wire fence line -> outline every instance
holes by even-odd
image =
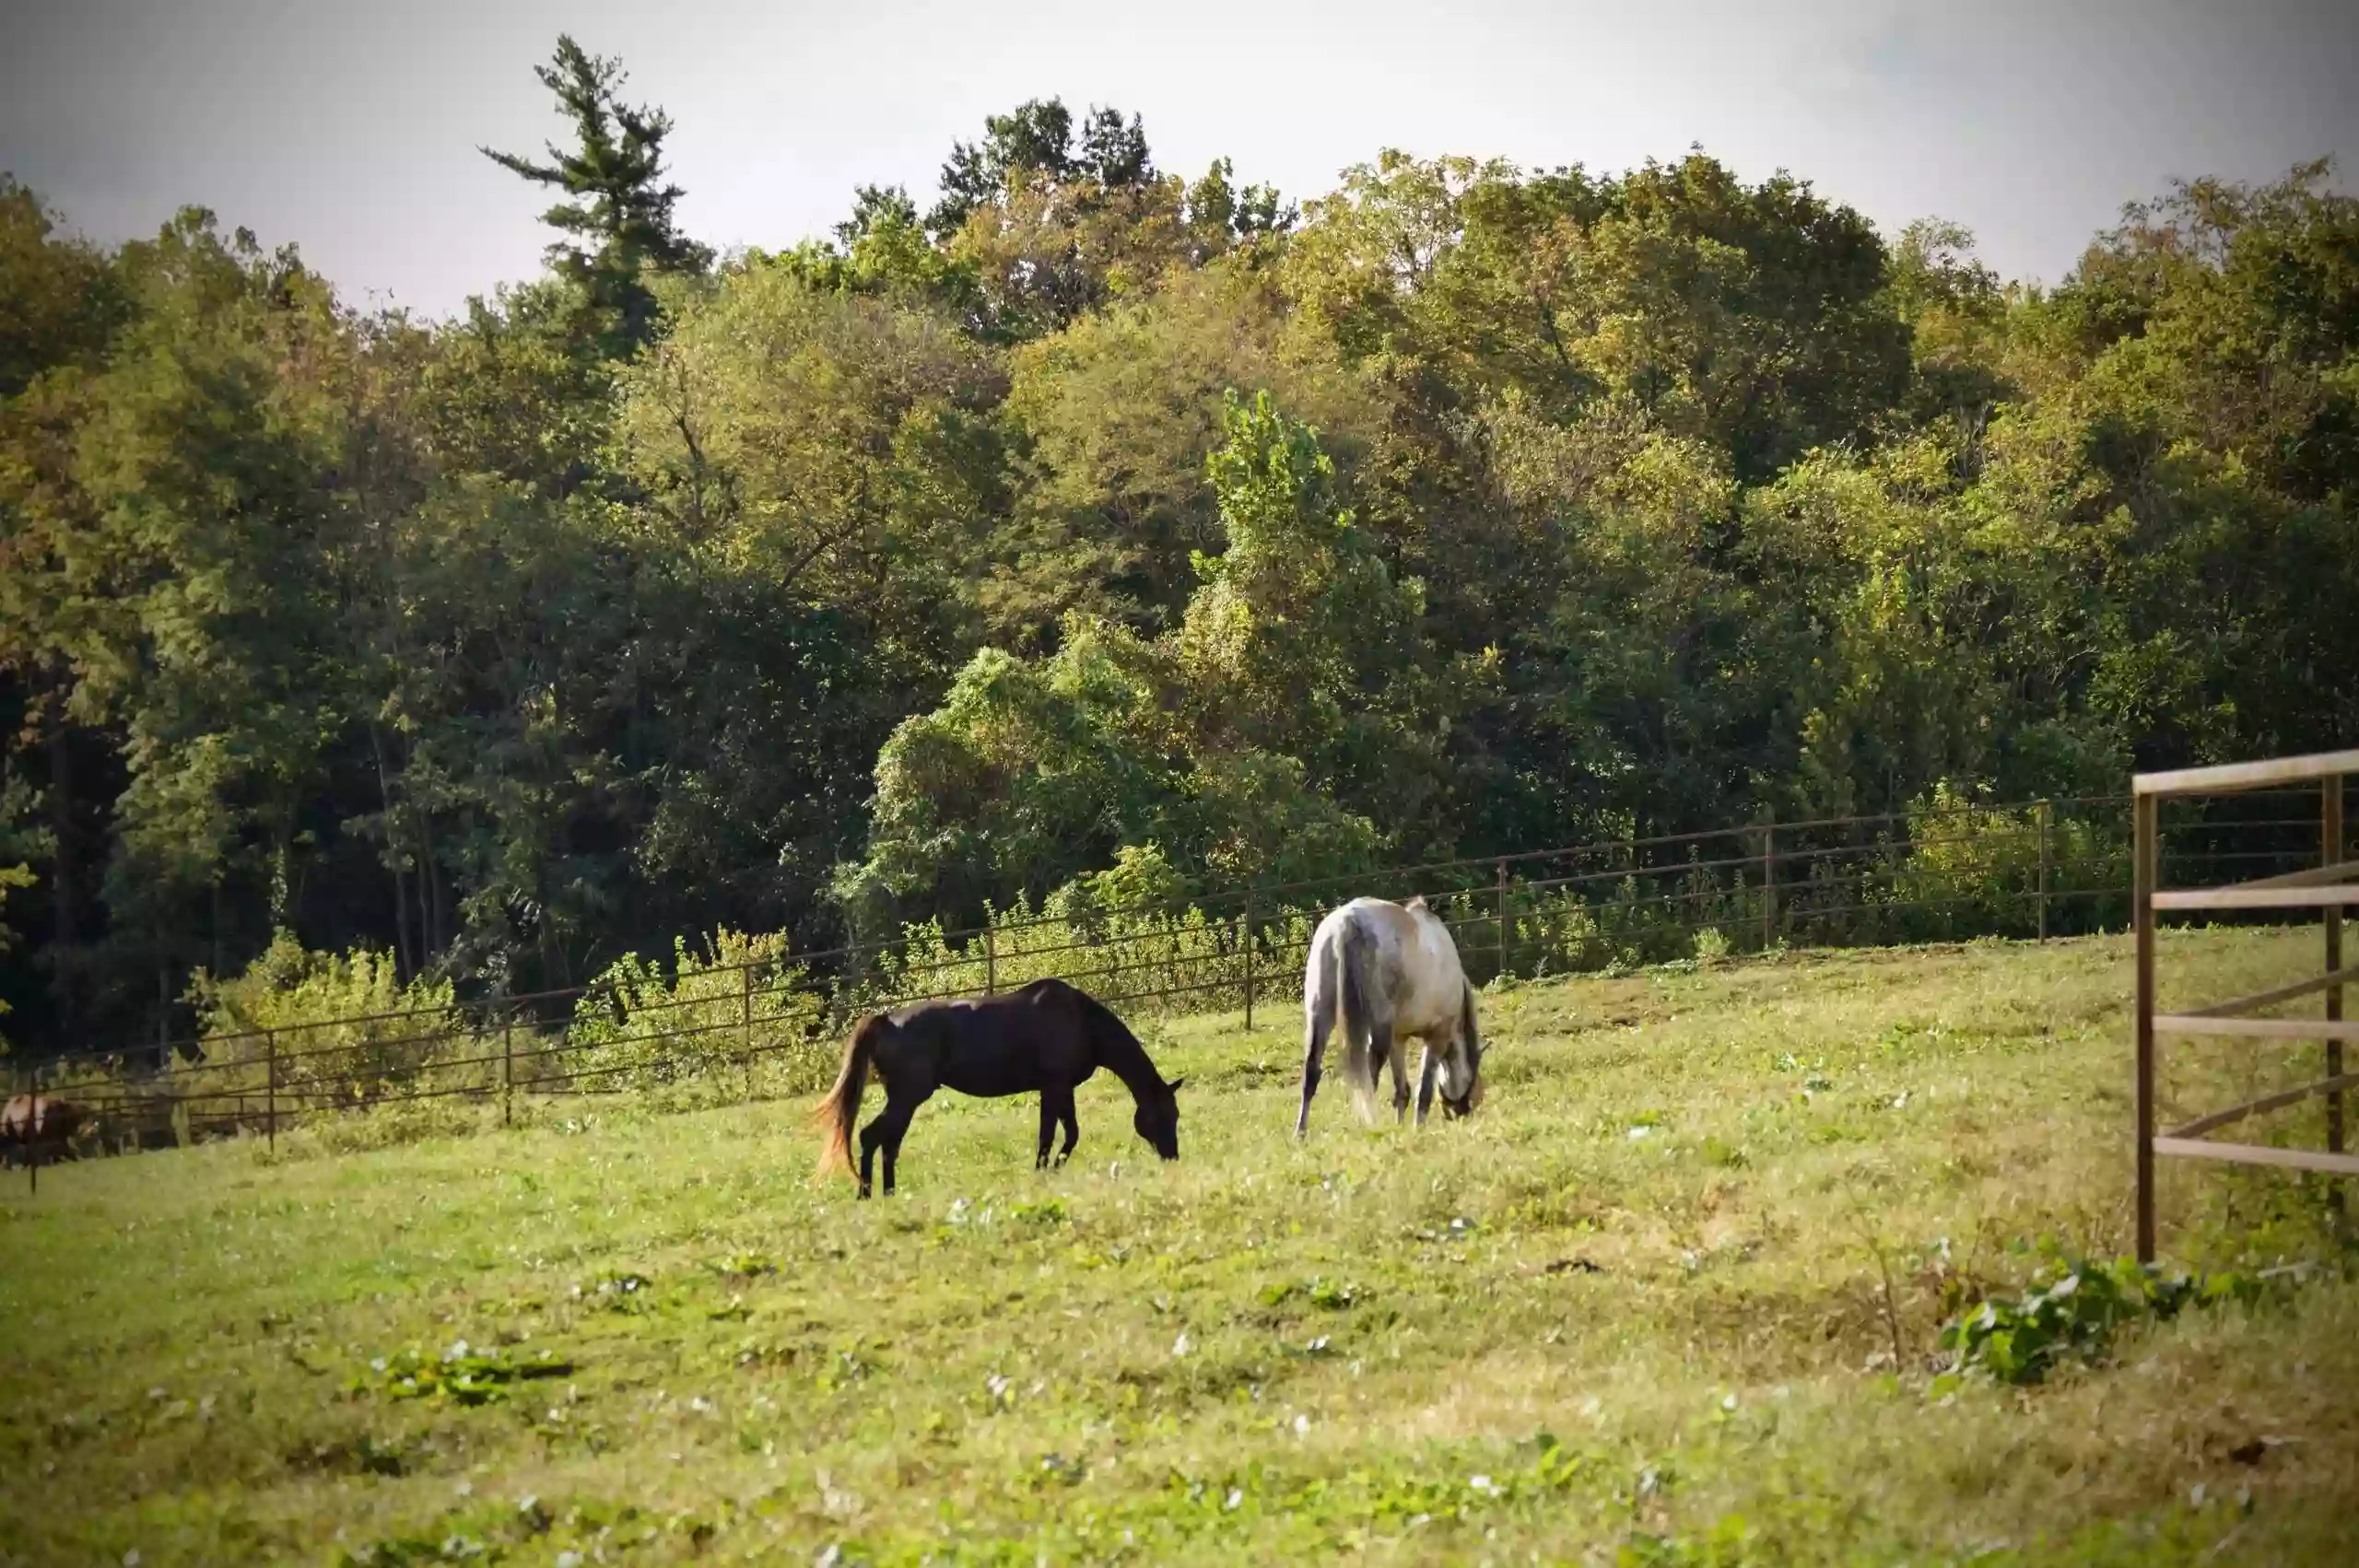
[[[682,946],[668,966],[628,957],[590,985],[515,996],[461,999],[447,986],[410,986],[402,1005],[321,1017],[268,987],[215,1012],[216,1026],[193,1040],[53,1058],[18,1074],[20,1087],[68,1098],[87,1112],[86,1147],[113,1153],[239,1135],[265,1137],[358,1113],[456,1105],[479,1124],[587,1095],[628,1094],[689,1103],[807,1093],[835,1072],[843,1031],[863,1012],[927,1000],[990,995],[1050,976],[1075,983],[1130,1016],[1239,1011],[1247,1022],[1296,1002],[1312,929],[1329,907],[1352,896],[1424,897],[1450,928],[1473,979],[1536,978],[1806,946],[1880,945],[1989,936],[2036,939],[2127,927],[2130,911],[2130,815],[2126,794],[1737,826],[1407,866],[1315,882],[1211,890],[1168,905],[1041,915],[1024,903],[968,930],[913,923],[893,938],[794,955],[776,939],[732,939],[700,954]],[[2164,824],[2163,849],[2174,884],[2195,885],[2318,863],[2315,794],[2182,811]]]

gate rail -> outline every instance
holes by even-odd
[[[2359,1041],[2359,1022],[2343,1019],[2343,987],[2359,982],[2359,965],[2343,964],[2342,909],[2359,903],[2359,858],[2352,858],[2344,831],[2345,780],[2359,773],[2359,749],[2262,761],[2139,775],[2133,780],[2136,984],[2136,1248],[2142,1263],[2154,1258],[2154,1160],[2160,1155],[2359,1176],[2359,1158],[2344,1152],[2344,1092],[2359,1085],[2359,1074],[2344,1071],[2342,1044]],[[2311,910],[2322,912],[2324,972],[2295,982],[2183,1012],[2155,1012],[2157,915],[2174,913]],[[2317,866],[2244,880],[2225,886],[2165,890],[2161,885],[2159,813],[2165,800],[2279,789],[2315,783],[2318,791],[2319,855]],[[2158,1134],[2155,1129],[2156,1039],[2160,1036],[2320,1041],[2324,1048],[2324,1075],[2313,1082],[2199,1117]],[[2205,1133],[2316,1096],[2326,1098],[2325,1151],[2211,1141]],[[2322,1016],[2316,1019],[2253,1016],[2265,1009],[2323,992]]]

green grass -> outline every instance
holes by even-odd
[[[2359,1482],[2359,1287],[2323,1184],[2283,1174],[2166,1166],[2165,1250],[2182,1263],[2251,1268],[2306,1259],[2254,1302],[2192,1308],[2030,1388],[1934,1381],[1937,1330],[1958,1302],[2030,1276],[2040,1239],[2110,1255],[2129,1240],[2127,945],[2104,939],[1800,958],[1526,987],[1487,1000],[1489,1100],[1471,1124],[1366,1131],[1331,1082],[1304,1146],[1291,1140],[1297,1016],[1285,1007],[1146,1030],[1165,1072],[1185,1071],[1181,1164],[1164,1167],[1133,1137],[1118,1084],[1086,1085],[1075,1164],[1032,1173],[1033,1103],[935,1099],[910,1134],[898,1199],[855,1206],[844,1183],[815,1186],[804,1102],[653,1116],[572,1106],[534,1128],[341,1153],[307,1138],[64,1166],[0,1200],[0,1559],[18,1562],[1239,1562],[1345,1553],[1384,1562],[2344,1562]],[[2175,1000],[2208,1000],[2281,978],[2311,957],[2306,939],[2247,931],[2166,938]],[[2175,1061],[2174,1106],[2220,1105],[2255,1079],[2251,1048]],[[2268,1125],[2315,1141],[2316,1102]]]

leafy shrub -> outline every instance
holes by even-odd
[[[2036,1385],[2067,1357],[2094,1363],[2104,1355],[2117,1327],[2146,1318],[2168,1320],[2189,1305],[2250,1299],[2258,1286],[2250,1277],[2230,1272],[2190,1276],[2123,1258],[2107,1263],[2061,1260],[2043,1270],[2019,1297],[1990,1297],[1960,1315],[1942,1329],[1940,1344],[1954,1354],[1960,1369],[1978,1369],[2004,1383]]]
[[[1909,928],[1923,930],[1962,920],[1979,930],[2021,930],[2035,918],[2033,902],[2040,854],[2036,821],[2031,813],[1977,806],[1966,790],[1945,779],[1911,806],[1911,847],[1893,889],[1895,902],[1910,912]]]
[[[594,981],[579,1001],[566,1037],[566,1068],[579,1087],[647,1089],[696,1082],[729,1071],[738,1082],[750,1071],[784,1093],[817,1087],[835,1068],[825,1004],[811,988],[805,969],[787,963],[788,944],[783,934],[747,935],[723,929],[715,931],[701,954],[676,941],[671,974],[633,954],[619,959]]]
[[[1592,911],[1579,895],[1560,890],[1553,894],[1511,895],[1511,951],[1516,970],[1536,977],[1557,973],[1578,973],[1611,967],[1622,958],[1621,950],[1606,937]]]
[[[868,979],[852,992],[857,1010],[920,997],[1010,991],[1040,977],[1061,977],[1128,1012],[1194,1012],[1228,1005],[1242,996],[1246,962],[1239,921],[1194,907],[1139,912],[1107,907],[1093,895],[1068,894],[1054,900],[1070,918],[1037,915],[1022,896],[1010,910],[990,912],[989,927],[953,943],[935,920],[907,926],[899,943],[880,955]],[[1256,976],[1284,973],[1308,945],[1310,918],[1282,909],[1258,923],[1254,944]]]
[[[1910,848],[1892,884],[1891,900],[1905,911],[1901,929],[1918,935],[2029,935],[2036,928],[2041,832],[2036,808],[2001,809],[1978,803],[1966,790],[1945,780],[1911,806]],[[2056,815],[2047,828],[2052,930],[2104,916],[2105,907],[2088,895],[2117,893],[2129,881],[2126,849],[2084,821]]]
[[[198,970],[191,987],[205,1060],[174,1069],[177,1092],[213,1098],[264,1093],[274,1054],[282,1111],[353,1103],[393,1093],[421,1074],[439,1068],[437,1088],[489,1083],[498,1069],[479,1060],[487,1054],[455,1003],[450,982],[420,977],[402,983],[392,954],[363,949],[343,954],[305,950],[292,934],[282,930],[243,974],[223,980]]]
[[[1175,869],[1159,845],[1150,844],[1120,846],[1113,867],[1074,879],[1050,895],[1042,907],[1045,914],[1079,930],[1088,941],[1102,942],[1108,934],[1109,918],[1136,918],[1179,906],[1191,891],[1188,881]]]

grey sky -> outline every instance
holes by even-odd
[[[904,182],[924,202],[952,139],[976,135],[983,116],[1036,95],[1142,112],[1159,167],[1193,175],[1218,153],[1297,198],[1332,189],[1338,170],[1389,146],[1613,171],[1700,143],[1752,179],[1784,167],[1891,229],[1929,213],[1967,223],[2002,274],[2055,280],[2126,200],[2157,193],[2173,175],[2269,179],[2306,158],[2334,154],[2346,189],[2359,166],[2359,6],[1986,0],[1981,6],[1698,1],[1661,6],[1386,0],[1335,6],[1206,0],[1163,7],[885,0],[856,5],[393,0],[357,7],[267,0],[9,0],[0,54],[0,164],[39,189],[79,230],[109,242],[150,231],[182,204],[201,203],[273,243],[291,240],[354,300],[389,299],[436,312],[539,266],[541,194],[479,157],[476,144],[532,151],[558,128],[532,71],[562,29],[629,67],[628,96],[670,109],[685,227],[708,243],[780,246],[828,228],[859,181]]]

